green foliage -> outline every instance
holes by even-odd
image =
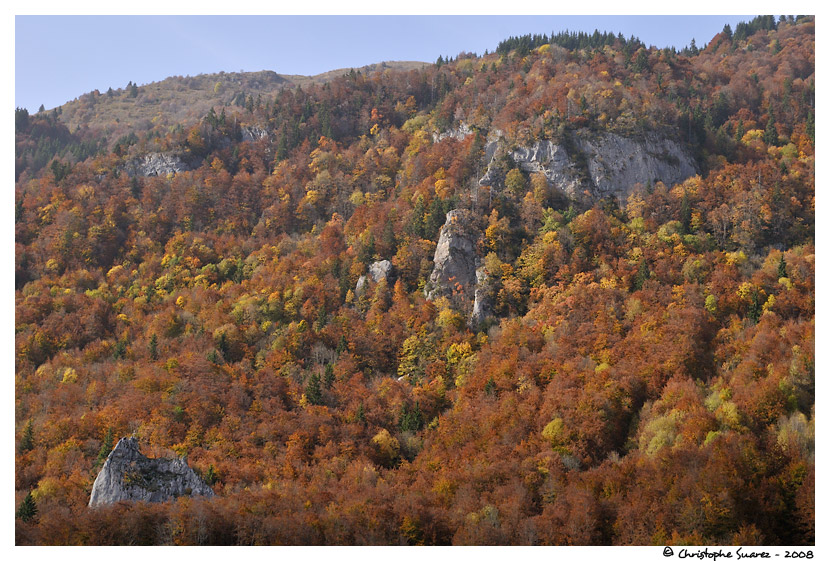
[[[22,132],[28,129],[29,125],[29,114],[27,109],[19,107],[15,109],[15,132]]]
[[[421,429],[424,424],[423,416],[418,402],[416,402],[414,409],[410,410],[408,405],[404,403],[401,408],[398,418],[398,427],[401,432],[415,432]]]
[[[105,437],[100,449],[94,465],[97,466],[103,465],[113,448],[113,443],[114,439],[112,427],[108,427],[106,432]]]
[[[783,253],[782,252],[777,268],[777,275],[779,279],[782,278],[788,277],[787,266]]]
[[[27,421],[22,434],[18,448],[19,452],[24,453],[33,449],[34,448],[34,444],[33,423],[31,419]]]
[[[206,484],[211,486],[215,484],[218,480],[218,475],[214,465],[213,464],[209,464],[208,468],[204,475],[204,480]]]
[[[16,518],[17,518],[24,522],[28,522],[32,520],[37,516],[38,510],[34,499],[31,492],[28,492],[16,511]]]
[[[309,378],[305,390],[305,396],[309,403],[313,405],[323,405],[323,397],[321,387],[321,381],[319,375],[313,372]]]
[[[158,340],[157,336],[154,332],[151,336],[149,343],[148,348],[150,355],[151,360],[156,360],[159,358],[158,347]]]

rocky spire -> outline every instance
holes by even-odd
[[[183,458],[175,459],[151,459],[141,454],[136,437],[121,438],[108,457],[93,485],[89,506],[93,507],[123,501],[163,502],[180,496],[195,495],[210,497],[214,495],[212,489],[200,479]]]

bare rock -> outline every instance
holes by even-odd
[[[488,319],[492,316],[493,287],[484,267],[479,267],[476,271],[476,283],[474,293],[474,298],[472,311],[469,319],[468,324],[472,329],[477,329]]]
[[[165,177],[169,175],[183,172],[190,169],[179,157],[171,154],[151,153],[130,162],[125,167],[127,174],[132,177],[137,176],[151,177],[152,176]]]
[[[448,138],[452,138],[460,141],[473,134],[474,132],[466,123],[462,123],[456,128],[440,133],[433,133],[433,142],[436,143]]]
[[[260,127],[256,126],[242,126],[241,129],[241,136],[243,141],[250,142],[254,142],[259,140],[268,138],[269,136],[268,131]]]
[[[529,146],[520,146],[510,151],[508,155],[520,169],[528,173],[542,173],[549,183],[572,197],[581,197],[586,190],[593,198],[615,197],[624,198],[628,196],[636,185],[645,185],[661,181],[669,185],[679,183],[696,173],[695,161],[690,151],[671,138],[651,132],[636,138],[629,138],[610,132],[593,133],[586,130],[569,133],[568,147],[546,140],[540,140]],[[504,180],[504,174],[497,162],[497,154],[504,143],[499,138],[489,141],[484,151],[490,165],[478,184],[485,186],[500,187]]]
[[[389,282],[391,275],[393,266],[389,260],[383,260],[372,263],[369,267],[369,275],[375,283],[385,280]]]
[[[89,506],[92,507],[126,501],[164,502],[180,496],[197,496],[214,497],[214,492],[187,464],[186,459],[150,459],[140,453],[137,439],[131,438],[121,438],[108,457],[93,485]]]
[[[476,243],[481,234],[473,230],[471,217],[466,210],[453,210],[447,213],[445,223],[442,227],[434,256],[434,267],[425,289],[425,295],[429,300],[444,296],[450,299],[451,303],[458,308],[467,311],[472,300],[476,278]]]

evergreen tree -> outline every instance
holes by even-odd
[[[634,290],[640,290],[645,282],[650,276],[650,272],[645,258],[642,258],[639,264],[637,273],[634,279]]]
[[[423,197],[419,196],[416,201],[408,223],[406,229],[409,234],[417,238],[424,238],[424,221],[425,207]]]
[[[430,205],[428,213],[425,220],[424,234],[424,238],[431,240],[436,239],[441,227],[445,221],[446,212],[442,203],[438,197],[434,197]]]
[[[149,348],[150,356],[152,360],[158,360],[158,343],[157,336],[154,332],[151,336],[149,343]]]
[[[755,289],[752,294],[752,298],[748,309],[747,316],[750,321],[755,325],[759,321],[762,311],[759,294],[757,289]]]
[[[306,388],[305,395],[308,402],[313,405],[321,405],[323,401],[320,378],[318,374],[314,373],[309,378]]]
[[[399,416],[399,428],[401,432],[414,432],[422,428],[424,421],[418,402],[416,402],[414,409],[410,411],[406,403],[403,404]]]
[[[809,111],[808,113],[806,125],[806,132],[813,142],[815,142],[815,117],[813,111]]]
[[[213,464],[210,464],[204,476],[204,480],[207,485],[213,485],[218,479],[217,473]]]
[[[323,380],[323,384],[326,389],[330,389],[335,381],[335,376],[332,362],[325,365],[325,370]]]
[[[347,350],[348,350],[348,346],[347,341],[344,335],[341,335],[341,337],[338,343],[336,350],[336,352],[338,355]]]
[[[722,32],[726,37],[727,39],[731,40],[733,35],[732,29],[729,23],[725,24],[723,29]]]
[[[37,516],[37,507],[31,492],[30,490],[20,505],[16,513],[16,518],[18,518],[24,522],[28,522]]]
[[[746,132],[744,123],[743,119],[739,119],[738,123],[736,127],[735,136],[735,141],[741,141]]]
[[[19,447],[19,451],[22,453],[34,449],[33,424],[31,418],[26,424],[23,431],[20,442]]]
[[[775,146],[778,141],[778,134],[775,125],[775,118],[773,109],[770,105],[769,112],[769,116],[764,134],[763,139],[765,143],[771,146]]]
[[[28,128],[29,122],[29,114],[27,109],[18,107],[15,111],[15,131],[20,132],[24,131]]]
[[[777,270],[778,278],[788,277],[786,261],[782,252],[779,262]]]

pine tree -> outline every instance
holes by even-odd
[[[16,518],[18,518],[24,522],[28,522],[37,516],[37,507],[31,492],[30,490],[20,505],[16,513]]]
[[[204,476],[204,480],[207,485],[213,485],[217,481],[218,477],[214,465],[210,464]]]
[[[323,403],[322,392],[320,385],[320,378],[318,374],[315,373],[310,376],[306,387],[305,396],[309,403],[313,405],[320,405]]]
[[[774,112],[772,106],[770,106],[769,111],[769,116],[766,127],[763,137],[764,142],[769,145],[772,146],[776,145],[778,141],[778,134],[775,125],[775,119]]]
[[[333,383],[335,380],[334,368],[332,362],[325,365],[325,370],[323,379],[323,383],[324,387],[328,389],[332,387]]]
[[[26,424],[23,431],[20,442],[19,447],[19,451],[22,453],[34,449],[33,424],[31,418]]]
[[[634,290],[640,290],[645,282],[650,276],[650,272],[645,258],[641,259],[639,264],[637,273],[634,279]]]
[[[778,278],[788,277],[787,271],[787,267],[785,259],[782,252],[778,266],[777,272],[778,274]]]
[[[158,343],[157,336],[154,332],[151,336],[149,343],[149,348],[150,356],[152,360],[158,360]]]

